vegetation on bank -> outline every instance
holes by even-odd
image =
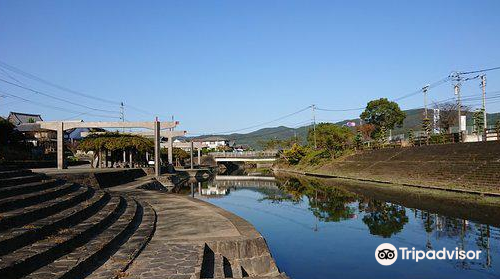
[[[440,118],[438,123],[441,133],[432,133],[430,119],[422,118],[422,122],[415,127],[421,133],[417,133],[412,129],[408,130],[404,140],[400,139],[389,141],[391,131],[402,127],[408,114],[400,109],[398,104],[385,98],[381,98],[367,103],[365,110],[360,115],[360,123],[347,122],[342,125],[331,123],[321,123],[309,128],[305,142],[296,137],[284,140],[275,139],[262,143],[265,148],[282,150],[281,158],[278,164],[286,164],[292,166],[297,166],[303,169],[310,169],[315,166],[320,166],[325,163],[342,158],[364,148],[375,149],[393,146],[408,146],[426,144],[441,144],[461,141],[459,133],[451,133],[451,127],[457,125],[458,119],[455,106],[451,103],[439,104]],[[475,130],[478,136],[482,136],[484,126],[481,126],[483,113],[475,113]],[[500,121],[495,126],[500,133]]]
[[[293,138],[286,140],[271,140],[266,143],[266,147],[271,148],[279,147],[283,150],[280,163],[285,163],[291,165],[297,165],[314,166],[333,159],[337,159],[361,149],[365,141],[372,141],[373,147],[381,146],[387,144],[387,131],[401,125],[407,115],[400,108],[398,104],[382,97],[381,99],[370,101],[360,116],[364,124],[353,127],[345,125],[341,126],[331,123],[320,123],[308,131],[306,144],[301,144],[299,138]]]

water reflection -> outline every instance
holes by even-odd
[[[372,236],[383,238],[391,238],[390,242],[398,241],[400,245],[431,250],[445,247],[449,249],[482,250],[482,255],[479,260],[468,260],[447,262],[458,270],[471,270],[482,271],[476,275],[498,276],[498,263],[495,269],[494,258],[499,256],[498,245],[500,230],[494,226],[461,218],[451,217],[447,214],[443,214],[443,204],[436,205],[435,209],[427,210],[409,207],[404,203],[376,198],[369,194],[349,191],[344,187],[337,187],[314,180],[306,180],[295,177],[266,178],[260,180],[248,177],[231,180],[224,178],[192,183],[190,194],[207,199],[215,204],[239,214],[248,219],[263,233],[275,230],[270,228],[265,218],[274,217],[306,229],[313,233],[318,233],[323,228],[328,229],[331,224],[346,224],[346,226],[334,226],[336,230],[350,232],[353,228],[362,229]],[[245,197],[254,201],[234,200],[238,192],[245,193],[249,191],[258,195],[245,194]],[[433,261],[428,265],[439,265],[434,268],[443,268],[446,263]],[[297,212],[306,212],[314,218],[298,217]],[[291,224],[289,228],[279,228],[285,231],[295,231]],[[273,235],[266,235],[270,240],[270,246],[273,247]],[[288,257],[288,253],[281,255],[279,251],[275,251],[279,257]],[[340,244],[333,239],[327,239],[337,246]],[[463,278],[461,274],[457,272],[455,278]],[[451,204],[460,212],[459,205]],[[489,216],[496,216],[498,212],[493,213],[489,212]],[[249,214],[250,210],[257,214]],[[377,240],[379,244],[385,240]],[[296,275],[300,278],[300,270]],[[353,279],[355,274],[350,271]],[[492,251],[492,246],[498,248]],[[311,263],[312,267],[318,263]],[[330,265],[324,268],[331,269]],[[478,214],[481,209],[477,208]]]

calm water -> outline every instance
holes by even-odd
[[[374,199],[369,194],[349,192],[345,187],[326,186],[320,183],[289,178],[273,181],[269,178],[265,181],[248,181],[216,180],[199,184],[194,187],[196,196],[236,214],[253,224],[265,238],[280,269],[294,279],[331,278],[500,278],[500,229],[494,226],[447,216],[442,214],[442,205],[436,205],[436,210],[422,210],[418,208],[411,208],[385,200]],[[482,250],[480,260],[422,260],[417,263],[407,260],[398,260],[392,266],[380,266],[375,259],[375,248],[386,241],[397,247],[414,247],[419,250],[440,249],[446,248],[453,250],[457,247],[467,250]]]

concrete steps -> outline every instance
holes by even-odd
[[[4,212],[26,207],[30,206],[54,199],[63,196],[80,188],[80,186],[73,183],[65,183],[48,189],[37,192],[21,195],[3,199],[0,202],[0,212]]]
[[[4,178],[0,179],[0,188],[10,186],[16,185],[33,182],[37,182],[42,180],[45,176],[39,174],[35,174],[31,173],[30,175],[25,175],[13,177]]]
[[[155,230],[157,218],[156,212],[154,210],[149,204],[144,204],[143,209],[142,219],[134,232],[123,245],[121,245],[107,261],[97,269],[90,274],[87,278],[111,278],[120,274],[126,270],[131,262],[129,260],[136,258],[145,247],[153,235]],[[125,266],[124,263],[128,263]]]
[[[12,170],[4,171],[0,172],[0,179],[10,178],[15,177],[20,177],[26,175],[30,175],[33,173],[29,170],[17,169],[16,170]]]
[[[3,247],[10,247],[11,250],[16,249],[44,238],[56,231],[65,229],[75,225],[101,210],[110,199],[110,195],[100,191],[93,194],[93,196],[88,200],[53,215],[35,221],[22,227],[14,227],[0,235],[0,249]],[[0,250],[0,255],[4,255],[6,253],[4,250]]]
[[[267,276],[249,275],[245,269],[237,262],[232,263],[224,256],[220,253],[215,252],[206,244],[203,253],[202,265],[201,267],[200,278],[204,279],[213,278],[251,278],[255,279],[260,278],[264,279],[265,278],[288,278],[285,274],[281,274],[274,276]]]
[[[156,221],[156,214],[151,206],[141,203],[130,197],[113,194],[101,190],[53,179],[24,170],[11,170],[0,167],[0,241],[0,278],[83,278],[88,276],[92,278],[115,278],[129,266],[146,245],[154,232]]]
[[[58,183],[60,183],[61,182],[55,179],[48,179],[50,180],[39,181],[18,185],[0,188],[0,198],[5,198],[18,195],[30,193],[35,192],[53,187],[54,186]]]

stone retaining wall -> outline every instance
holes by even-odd
[[[106,188],[111,187],[122,184],[128,183],[138,178],[147,175],[142,169],[117,169],[117,170],[102,172],[93,172],[71,173],[67,173],[51,174],[52,177],[72,182],[90,186],[98,188]]]

